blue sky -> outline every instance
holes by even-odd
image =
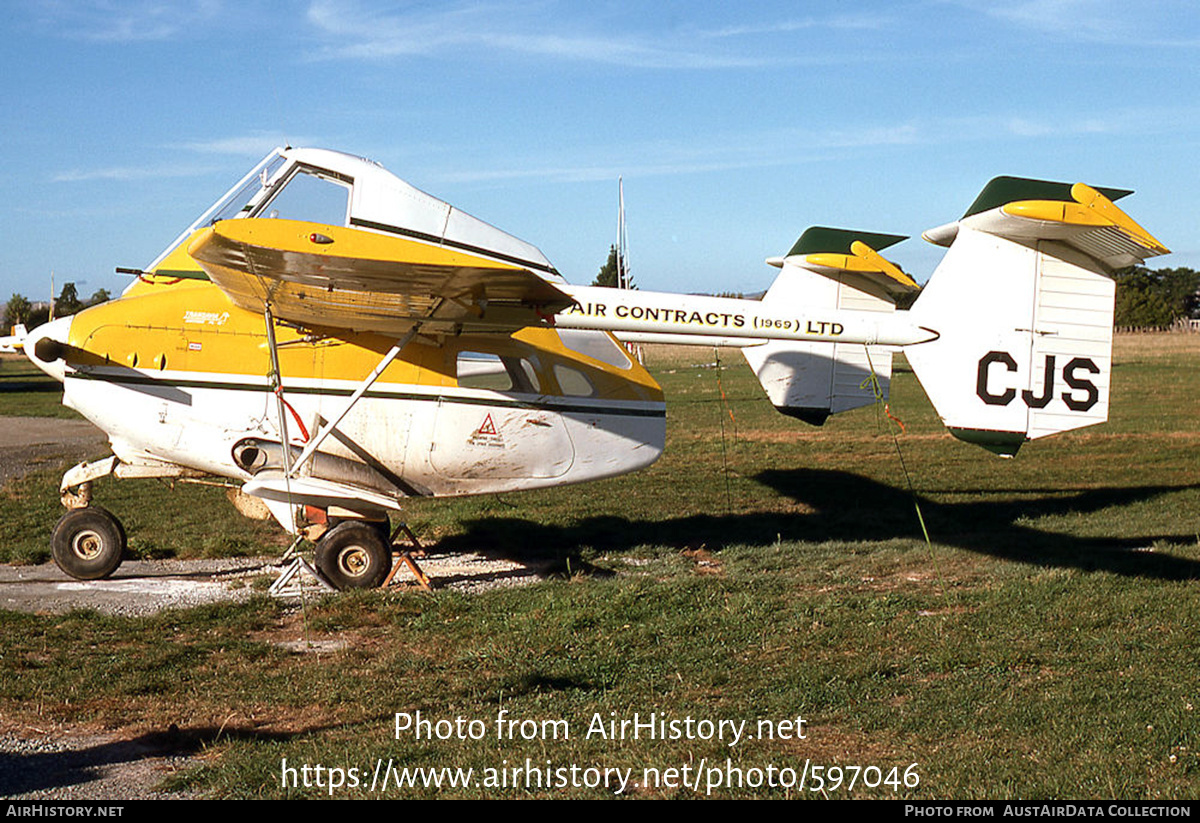
[[[642,288],[679,291],[762,290],[775,274],[762,260],[784,252],[809,224],[842,226],[913,235],[888,255],[924,281],[942,253],[919,239],[921,230],[958,218],[989,177],[1011,174],[1136,189],[1121,205],[1176,253],[1150,265],[1200,267],[1196,198],[1200,149],[1200,14],[1190,2],[1131,3],[1096,0],[858,2],[381,2],[334,0],[288,3],[221,0],[10,0],[4,5],[0,134],[5,195],[0,201],[0,302],[16,291],[39,300],[55,282],[76,281],[81,294],[125,286],[113,267],[144,264],[275,144],[317,145],[369,156],[417,186],[540,247],[571,283],[590,283],[615,237],[618,174],[624,176],[633,275]]]

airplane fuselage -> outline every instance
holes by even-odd
[[[576,341],[551,329],[526,329],[512,334],[465,335],[410,342],[342,421],[301,474],[375,491],[392,497],[476,494],[581,482],[617,475],[647,466],[661,454],[665,432],[665,409],[661,390],[645,370],[606,335],[590,333],[591,356],[568,347]],[[115,455],[125,464],[173,464],[240,481],[283,470],[282,450],[264,318],[233,306],[220,290],[206,281],[147,277],[118,300],[82,311],[68,321],[60,365],[65,401],[109,434]],[[288,438],[295,453],[322,424],[338,414],[358,384],[395,341],[376,334],[321,335],[280,326],[276,334]]]
[[[615,339],[740,346],[770,401],[784,414],[819,425],[830,415],[877,402],[887,394],[894,348],[903,346],[944,422],[958,437],[1010,456],[1027,440],[1102,422],[1107,417],[1113,306],[1112,270],[1167,251],[1098,189],[1003,177],[990,183],[963,218],[929,237],[951,248],[911,311],[896,311],[899,298],[918,289],[916,281],[878,253],[903,237],[823,227],[807,229],[786,255],[766,261],[782,270],[760,300],[570,286],[537,248],[419,190],[369,160],[323,149],[275,149],[175,239],[119,298],[34,330],[23,343],[35,364],[64,383],[64,401],[109,433],[114,456],[67,470],[60,485],[66,512],[50,540],[55,560],[71,575],[88,580],[113,573],[126,542],[119,520],[91,501],[91,482],[101,477],[223,476],[244,493],[238,501],[273,515],[288,531],[314,539],[316,567],[337,587],[379,585],[393,565],[387,514],[408,497],[494,493],[595,480],[641,469],[662,454],[666,410],[661,389]]]

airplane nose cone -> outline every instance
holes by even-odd
[[[66,364],[64,359],[70,327],[73,317],[67,316],[47,323],[31,331],[26,339],[25,352],[28,358],[40,369],[60,382],[64,380]]]

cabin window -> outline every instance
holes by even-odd
[[[567,348],[596,360],[621,369],[631,369],[632,363],[622,347],[615,343],[610,335],[601,331],[561,329],[557,332],[562,343]]]
[[[456,374],[459,387],[464,388],[509,392],[540,393],[540,384],[531,362],[523,358],[511,357],[502,357],[496,354],[470,351],[461,351],[457,355]]]
[[[570,367],[561,365],[554,365],[554,375],[564,396],[588,397],[595,394],[595,389],[588,377],[580,371]]]
[[[348,183],[328,175],[301,169],[286,182],[281,191],[272,198],[260,215],[272,218],[296,220],[339,226],[348,225],[350,187]]]

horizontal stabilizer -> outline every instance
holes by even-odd
[[[902,236],[823,227],[811,227],[802,234],[786,256],[767,259],[769,264],[779,267],[789,264],[831,278],[845,277],[850,284],[870,283],[890,294],[904,294],[918,289],[916,282],[896,265],[882,257],[878,252],[906,239]]]
[[[1020,242],[1057,241],[1074,248],[1110,271],[1144,262],[1147,258],[1168,253],[1167,248],[1112,202],[1130,193],[1125,190],[1093,188],[1082,183],[1070,184],[1021,178],[1001,177],[991,181],[961,220],[926,231],[923,236],[927,241],[949,247],[963,227]]]

